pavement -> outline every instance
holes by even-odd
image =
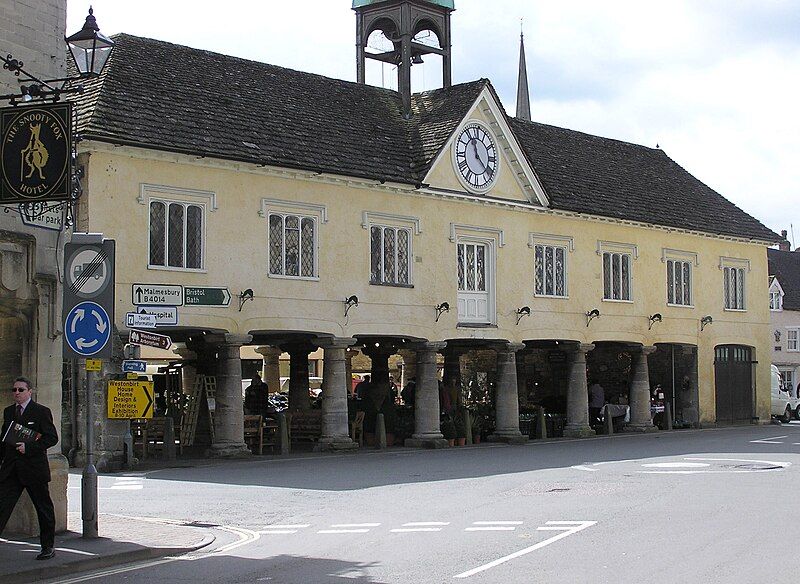
[[[82,521],[80,513],[69,513],[67,531],[56,535],[55,548],[57,553],[53,559],[39,562],[35,559],[40,550],[38,536],[32,538],[16,537],[11,533],[0,539],[0,581],[4,584],[29,583],[97,569],[194,551],[209,545],[216,539],[208,530],[183,523],[174,523],[101,513],[98,518],[98,530],[101,537],[90,539],[81,537]]]

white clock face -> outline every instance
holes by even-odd
[[[483,127],[477,124],[469,124],[462,131],[455,144],[455,162],[459,172],[469,186],[477,190],[486,190],[496,177],[497,169],[497,149],[491,136]]]

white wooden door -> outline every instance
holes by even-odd
[[[490,323],[490,260],[489,247],[486,243],[472,242],[458,242],[458,321],[462,323]]]

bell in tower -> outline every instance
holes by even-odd
[[[353,0],[352,9],[356,12],[357,68],[357,82],[365,83],[367,58],[398,66],[398,90],[402,99],[404,117],[411,117],[411,65],[422,63],[422,55],[435,54],[442,57],[442,79],[444,88],[451,86],[451,39],[450,16],[454,9],[454,0]],[[378,53],[367,53],[366,48],[370,35],[379,30],[393,45],[392,50]],[[416,41],[415,37],[426,31],[432,33],[438,40],[438,47]]]

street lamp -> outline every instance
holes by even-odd
[[[19,102],[28,103],[37,99],[58,101],[63,93],[82,93],[83,86],[64,87],[66,82],[99,76],[113,49],[115,43],[100,32],[93,14],[93,10],[90,6],[88,15],[82,29],[73,35],[65,39],[79,73],[77,77],[43,80],[31,74],[24,69],[24,63],[9,54],[5,57],[0,56],[4,68],[16,76],[33,82],[20,86],[20,94],[0,95],[0,100],[9,100],[11,105],[15,105]]]
[[[87,77],[98,76],[102,71],[113,49],[115,43],[100,32],[93,13],[93,9],[89,7],[89,13],[81,30],[65,39],[81,77]]]

